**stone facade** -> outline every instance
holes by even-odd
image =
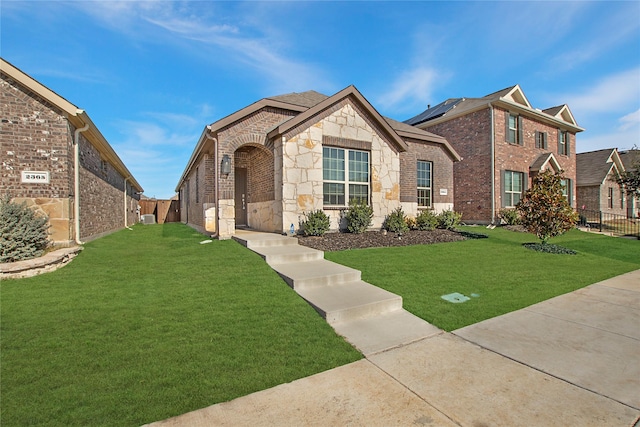
[[[29,79],[31,87],[21,83],[20,78],[27,76],[3,61],[0,85],[0,106],[2,110],[1,150],[2,166],[2,194],[7,194],[15,201],[25,203],[49,219],[51,239],[55,246],[67,246],[75,240],[74,219],[74,152],[73,139],[76,127],[69,119],[79,110],[69,111],[59,104],[70,105],[66,100],[60,98],[38,83]],[[110,160],[80,133],[80,240],[87,241],[123,227],[125,222],[124,178]],[[137,221],[138,192],[142,189],[127,181],[126,212],[126,222],[130,225]],[[26,171],[48,172],[49,183],[22,183],[22,174]]]
[[[375,112],[354,88],[350,87],[331,97],[309,92],[264,99],[206,128],[178,185],[182,207],[182,221],[204,232],[215,233],[219,239],[230,238],[241,221],[237,215],[246,216],[246,226],[261,231],[288,233],[292,224],[297,232],[307,212],[321,209],[330,217],[332,231],[344,228],[342,217],[347,206],[324,206],[323,147],[354,149],[367,152],[369,156],[369,200],[374,212],[372,228],[379,229],[390,212],[401,205],[412,215],[417,214],[416,185],[416,160],[425,160],[434,162],[434,209],[451,209],[453,202],[453,163],[458,155],[446,152],[441,143],[419,140],[432,135],[419,130],[415,140],[400,138],[382,117]],[[212,179],[200,185],[200,191],[215,191],[215,177],[219,176],[217,197],[207,201],[205,220],[192,212],[201,208],[195,203],[194,174],[204,168]],[[231,160],[230,172],[226,174],[217,172],[225,155]],[[208,164],[204,160],[217,150],[218,163]],[[411,168],[407,178],[402,178],[401,161]],[[246,173],[246,189],[241,186]],[[401,201],[402,184],[406,193]],[[287,104],[278,102],[287,97]]]

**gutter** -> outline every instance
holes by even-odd
[[[74,200],[74,219],[75,237],[75,241],[78,245],[82,245],[83,243],[80,239],[80,183],[79,170],[80,166],[79,157],[79,139],[80,133],[89,129],[89,124],[85,124],[83,127],[75,130],[73,142],[74,146],[74,191],[75,195]],[[78,114],[82,114],[83,110],[78,110]]]
[[[130,176],[124,179],[123,198],[123,205],[124,223],[124,227],[130,230],[132,230],[129,226],[128,228],[127,219],[127,181],[131,179],[132,177]]]
[[[491,137],[491,141],[490,145],[491,149],[491,224],[494,224],[496,219],[495,189],[495,138],[494,109],[493,105],[490,101],[488,104],[490,111],[490,118],[491,128],[490,133]]]
[[[211,238],[217,238],[219,235],[219,190],[220,168],[218,162],[218,139],[210,136],[210,132],[212,132],[212,128],[211,125],[207,125],[204,134],[205,138],[214,141],[214,162],[216,174],[215,175],[215,182],[214,186],[215,198],[215,230],[213,235],[211,235]]]

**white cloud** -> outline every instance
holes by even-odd
[[[585,88],[584,92],[577,94],[558,96],[565,100],[573,111],[579,111],[583,113],[591,113],[616,111],[618,112],[627,110],[631,107],[635,108],[640,98],[640,68],[636,68],[605,77],[591,87]]]
[[[628,114],[619,119],[619,121],[621,124],[619,129],[622,131],[626,131],[640,126],[640,108],[634,112]],[[640,143],[640,138],[638,138],[638,139]]]
[[[378,97],[377,101],[382,108],[388,109],[393,108],[399,111],[404,111],[413,110],[415,106],[426,107],[427,103],[431,100],[433,92],[435,86],[442,84],[443,77],[439,72],[432,68],[426,67],[418,67],[401,73],[389,86],[389,90]]]

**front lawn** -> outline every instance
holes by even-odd
[[[1,396],[0,419],[3,427],[36,425],[59,426],[134,426],[167,418],[313,374],[360,359],[361,355],[335,333],[328,324],[255,254],[233,241],[217,241],[200,245],[204,237],[182,224],[135,226],[133,231],[124,230],[87,244],[84,251],[67,266],[57,271],[28,279],[7,280],[0,283],[0,392]]]
[[[489,235],[488,239],[469,240],[461,242],[388,248],[377,248],[327,252],[324,258],[361,270],[363,280],[402,296],[405,309],[442,329],[451,331],[493,317],[513,311],[608,278],[640,268],[640,241],[610,237],[574,230],[549,242],[578,251],[578,255],[562,255],[537,252],[525,248],[521,244],[538,240],[533,234],[515,232],[498,228],[490,230],[480,227],[461,227],[466,231],[482,232]],[[441,296],[457,292],[471,298],[462,304],[444,301]]]

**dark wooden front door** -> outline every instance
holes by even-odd
[[[236,226],[247,226],[247,202],[246,198],[247,194],[247,168],[235,168],[235,222]]]

